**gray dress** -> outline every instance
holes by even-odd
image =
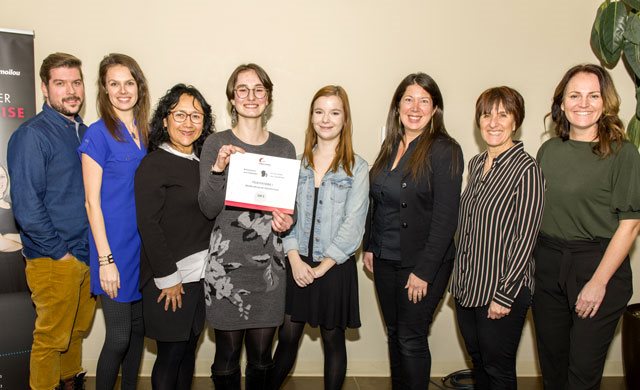
[[[227,170],[221,175],[211,175],[211,168],[222,145],[230,144],[241,147],[247,152],[287,158],[295,158],[295,149],[291,142],[284,138],[270,132],[268,140],[263,145],[250,145],[243,142],[232,133],[231,129],[208,136],[205,142],[200,157],[200,188],[198,197],[200,206],[204,214],[210,218],[216,218],[210,241],[205,276],[205,298],[208,323],[214,328],[221,330],[232,330],[278,326],[283,322],[286,284],[285,263],[281,237],[271,229],[272,213],[224,206]]]

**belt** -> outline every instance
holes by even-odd
[[[574,308],[579,292],[577,278],[574,262],[573,254],[582,254],[587,253],[602,254],[609,243],[610,239],[606,238],[596,238],[593,240],[565,240],[556,238],[539,233],[537,244],[561,252],[561,265],[558,279],[558,283],[562,291],[567,295],[570,308]]]

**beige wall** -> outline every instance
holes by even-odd
[[[549,109],[552,91],[565,70],[576,63],[597,61],[588,45],[592,19],[600,0],[475,0],[450,1],[416,0],[383,1],[362,0],[286,1],[282,0],[206,1],[65,1],[3,0],[0,22],[2,28],[35,30],[36,66],[52,51],[72,52],[84,61],[88,103],[83,115],[87,122],[94,122],[97,64],[107,52],[124,52],[138,59],[149,81],[154,103],[175,82],[191,83],[200,88],[214,107],[220,131],[229,125],[224,89],[227,77],[237,64],[252,61],[263,65],[275,83],[275,102],[269,128],[293,141],[300,151],[310,97],[320,87],[331,82],[341,84],[349,91],[354,117],[355,150],[371,163],[375,159],[380,140],[380,131],[393,90],[406,73],[421,70],[435,77],[445,98],[445,120],[450,133],[461,143],[467,160],[481,150],[473,124],[474,99],[486,88],[502,84],[516,87],[525,97],[528,113],[521,132],[527,150],[534,155],[543,138],[543,117]],[[385,337],[370,277],[360,272],[362,328],[350,334],[348,345],[350,375],[387,375]],[[451,298],[447,296],[432,328],[430,340],[435,376],[465,367],[465,357],[455,325]],[[321,374],[322,354],[317,332],[305,334],[295,374]],[[520,375],[538,375],[531,324],[527,322],[518,357]],[[85,366],[93,373],[104,336],[103,316],[99,310],[91,333],[84,346]],[[612,72],[623,101],[623,118],[628,119],[634,108],[634,91],[629,77],[620,65]],[[215,347],[208,331],[197,356],[197,374],[208,375]],[[619,334],[610,352],[605,374],[622,375]],[[143,374],[149,375],[155,357],[151,341],[144,355]],[[634,251],[634,266],[640,263],[640,251]],[[638,302],[640,293],[635,294],[633,301]]]

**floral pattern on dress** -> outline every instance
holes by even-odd
[[[205,275],[205,301],[208,306],[212,305],[213,299],[220,300],[225,299],[238,308],[239,316],[248,321],[252,304],[245,304],[243,297],[250,295],[251,291],[234,286],[232,273],[242,268],[243,263],[226,261],[224,257],[230,246],[230,240],[223,239],[221,228],[217,226],[213,231],[211,237]],[[262,254],[246,255],[246,259],[257,264],[264,266],[263,277],[267,292],[275,290],[281,282],[273,268],[285,269],[285,264],[281,238],[272,231],[271,225],[272,215],[257,212],[247,211],[241,213],[231,226],[242,229],[242,238],[243,242],[259,240],[266,251]]]

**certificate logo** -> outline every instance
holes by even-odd
[[[271,166],[271,165],[266,158],[262,157],[261,156],[258,160],[258,165],[265,166]]]

